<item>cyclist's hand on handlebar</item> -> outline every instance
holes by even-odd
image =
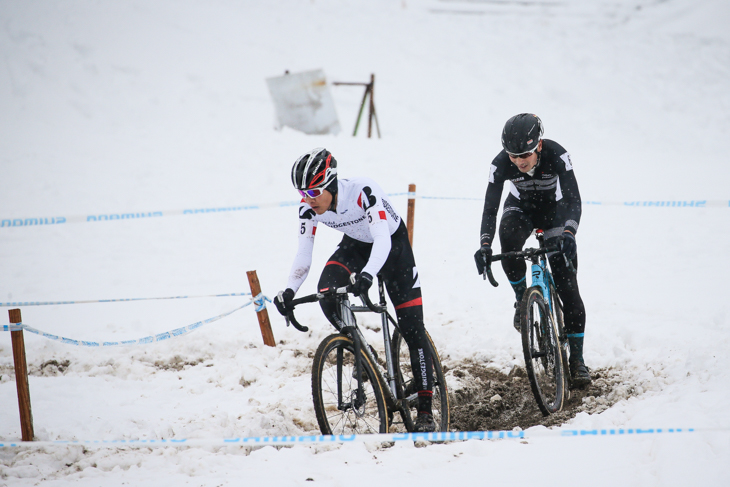
[[[280,291],[273,301],[277,309],[281,315],[286,316],[293,310],[291,303],[295,295],[295,293],[292,289],[288,288],[286,290]]]
[[[563,233],[558,243],[558,246],[561,252],[570,260],[574,259],[577,253],[577,246],[575,236],[570,232],[566,230]]]
[[[484,244],[474,255],[474,257],[477,268],[479,274],[483,274],[487,268],[491,266],[492,250],[490,245]]]
[[[351,289],[352,293],[358,296],[362,295],[367,293],[373,282],[373,278],[368,272],[362,272],[356,275],[355,274],[351,275],[351,279],[352,285]]]

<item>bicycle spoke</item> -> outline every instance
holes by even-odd
[[[564,382],[562,376],[562,361],[560,357],[559,343],[554,323],[549,317],[548,310],[539,287],[531,287],[526,293],[521,304],[522,310],[522,319],[527,321],[522,323],[523,345],[527,374],[537,403],[544,415],[559,411],[562,407]]]
[[[340,434],[377,433],[384,432],[387,425],[386,414],[382,396],[378,396],[380,385],[366,357],[362,357],[362,375],[357,378],[353,345],[350,339],[342,335],[332,335],[323,341],[315,355],[315,364],[312,379],[315,408],[321,431],[325,434]]]

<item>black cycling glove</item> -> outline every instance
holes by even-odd
[[[474,255],[474,257],[477,268],[479,274],[483,274],[485,270],[491,265],[492,250],[490,245],[484,244]]]
[[[352,286],[352,293],[358,296],[365,294],[367,294],[367,292],[371,286],[373,281],[373,277],[369,273],[365,272],[360,272],[354,279]]]
[[[573,234],[568,231],[564,231],[558,244],[560,251],[570,260],[574,259],[577,253],[577,247],[576,240]]]
[[[275,305],[277,309],[281,315],[286,316],[292,311],[291,303],[295,295],[295,293],[292,289],[288,288],[286,290],[279,292],[277,296],[273,300]]]

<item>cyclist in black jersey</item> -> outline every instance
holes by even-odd
[[[556,142],[542,138],[544,130],[541,120],[534,114],[522,113],[511,118],[506,122],[502,135],[503,150],[493,159],[490,169],[481,225],[480,248],[475,254],[476,265],[480,274],[491,264],[492,244],[495,234],[497,214],[504,184],[509,181],[509,194],[505,200],[499,230],[501,252],[519,251],[535,228],[543,229],[548,245],[557,244],[574,265],[576,272],[569,270],[562,255],[558,253],[549,254],[549,260],[558,293],[563,304],[564,317],[570,350],[569,367],[574,387],[583,387],[591,383],[591,377],[582,357],[586,314],[577,281],[577,254],[576,237],[581,215],[581,199],[570,156],[566,150]],[[526,264],[524,259],[503,259],[502,266],[515,292],[516,308],[526,290]],[[514,325],[519,331],[519,313],[515,310]]]
[[[274,303],[281,314],[287,316],[292,300],[309,273],[316,231],[320,223],[345,234],[335,251],[326,263],[319,280],[318,289],[347,286],[354,274],[353,293],[357,295],[367,294],[375,276],[381,276],[395,309],[399,327],[408,346],[418,395],[418,415],[415,422],[415,432],[433,432],[437,427],[432,415],[433,372],[429,342],[424,326],[420,280],[405,225],[388,198],[376,182],[368,178],[337,179],[337,161],[325,148],[317,148],[297,158],[292,170],[292,183],[302,197],[299,207],[299,245],[290,273],[286,288],[274,298]],[[320,304],[326,317],[339,331],[344,325],[333,300],[321,300]]]

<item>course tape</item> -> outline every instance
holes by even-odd
[[[19,302],[0,302],[0,307],[25,306],[37,306],[56,305],[77,304],[100,303],[125,302],[151,300],[161,300],[182,299],[212,297],[223,297],[246,296],[250,296],[252,293],[231,293],[227,294],[207,295],[182,296],[164,297],[133,298],[113,299],[89,300],[63,301],[41,301]]]
[[[24,330],[51,340],[70,345],[96,348],[103,347],[142,345],[166,340],[179,337],[187,334],[205,325],[219,320],[253,303],[257,304],[256,310],[259,311],[265,307],[265,301],[271,301],[265,296],[260,294],[248,302],[232,310],[214,317],[166,332],[133,340],[117,341],[89,341],[72,339],[55,335],[38,330],[23,323],[19,323],[12,325],[3,325],[3,331],[13,331]]]
[[[597,437],[674,435],[684,433],[728,431],[728,428],[709,428],[705,429],[685,428],[613,428],[611,429],[542,429],[530,430],[447,432],[344,435],[280,436],[197,439],[154,439],[100,440],[69,440],[20,442],[0,442],[0,448],[17,447],[39,448],[57,446],[112,447],[167,447],[171,446],[184,447],[215,446],[268,446],[356,443],[409,442],[422,441],[436,442],[476,440],[525,439],[543,437]]]
[[[180,215],[189,215],[256,210],[265,208],[295,206],[299,204],[299,201],[285,201],[256,205],[246,205],[212,208],[205,208],[159,211],[63,216],[15,218],[0,218],[0,228],[9,227],[22,227],[85,222],[93,222],[150,218]],[[715,207],[730,208],[730,200],[639,200],[635,201],[582,201],[587,205],[612,205],[635,207],[687,207],[702,208]],[[405,193],[391,193],[387,196],[406,196],[419,199],[434,200],[484,201],[484,198],[431,196],[418,196],[410,191]]]

